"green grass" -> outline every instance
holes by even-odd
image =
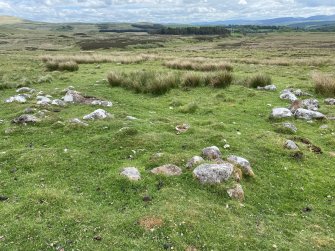
[[[105,109],[115,116],[111,119],[90,122],[88,127],[73,126],[66,121],[72,118],[80,118],[98,108],[94,106],[74,104],[63,108],[45,107],[37,110],[49,110],[45,119],[35,125],[20,126],[12,124],[11,120],[22,113],[26,107],[35,107],[35,99],[26,104],[3,104],[0,115],[4,123],[0,123],[0,195],[6,195],[10,199],[0,202],[1,221],[0,232],[0,250],[58,250],[63,247],[68,250],[161,250],[170,245],[176,250],[184,250],[191,245],[199,250],[274,250],[333,250],[335,246],[334,161],[328,152],[334,152],[335,139],[333,133],[335,129],[334,121],[308,123],[298,120],[289,120],[299,128],[295,136],[276,132],[276,123],[268,119],[272,107],[288,107],[288,102],[279,99],[279,92],[264,92],[233,84],[221,89],[201,85],[190,89],[174,88],[162,95],[155,96],[146,93],[130,91],[126,88],[111,88],[105,79],[110,71],[128,74],[141,71],[168,73],[172,71],[163,66],[159,60],[129,65],[106,63],[97,68],[94,64],[82,64],[77,72],[59,72],[47,73],[39,58],[39,52],[13,53],[2,58],[1,71],[4,81],[15,82],[25,78],[32,80],[31,87],[57,98],[62,97],[61,91],[71,85],[84,94],[112,101],[113,107]],[[218,145],[224,157],[233,154],[248,158],[257,177],[242,179],[241,184],[245,192],[245,200],[242,204],[229,198],[226,191],[233,185],[232,181],[219,185],[201,185],[184,166],[192,156],[201,154],[203,147]],[[284,66],[257,65],[238,63],[234,66],[234,75],[237,83],[259,71],[271,76],[279,90],[292,86],[314,94],[314,87],[307,76],[314,67],[296,65]],[[298,142],[300,149],[304,154],[304,160],[293,159],[291,152],[283,148],[284,141],[294,136],[307,138],[323,150],[324,154],[318,155],[311,152],[302,144]],[[151,168],[168,163],[176,164],[183,168],[183,174],[179,177],[157,177],[148,172]],[[174,52],[175,57],[199,53],[186,50],[191,46],[187,41],[174,42],[156,50],[162,54]],[[222,52],[217,47],[206,42],[191,45],[209,48],[202,56],[212,57],[216,51],[221,57],[236,57],[247,53],[242,49]],[[138,166],[143,178],[138,182],[130,182],[119,175],[122,167]],[[152,231],[144,229],[138,222],[147,217],[163,219],[163,225]],[[253,52],[258,59],[283,52],[257,49]],[[192,127],[185,133],[176,135],[175,126],[186,122]],[[0,93],[0,99],[3,100],[15,94],[15,89],[4,89]],[[39,84],[33,81],[50,73],[51,81]],[[332,107],[321,105],[321,112],[330,115],[335,115]],[[335,70],[333,65],[320,66],[319,70],[330,72]],[[324,132],[318,130],[322,124],[327,124],[331,130]],[[152,202],[143,202],[144,195],[152,196]],[[278,37],[266,37],[257,42],[272,39],[277,41]],[[129,121],[125,116],[134,116],[139,120]],[[313,208],[311,212],[302,212],[305,207]],[[309,52],[322,53],[319,48]],[[227,142],[231,148],[223,149]],[[184,71],[175,70],[179,75]],[[156,153],[164,153],[158,158]],[[321,102],[323,97],[316,95]],[[63,126],[56,121],[65,122]],[[94,240],[99,235],[101,240]]]

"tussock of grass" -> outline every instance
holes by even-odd
[[[316,73],[312,75],[312,80],[313,78],[316,93],[320,94],[327,97],[335,97],[335,78],[331,77],[331,76],[319,73]]]
[[[221,71],[223,72],[220,72],[211,76],[210,83],[210,85],[216,88],[225,88],[231,85],[233,81],[233,77],[232,73],[225,71]]]
[[[252,88],[262,87],[273,84],[272,83],[272,80],[270,76],[263,74],[259,74],[248,78],[245,81],[245,85]]]
[[[165,62],[164,65],[165,66],[169,68],[175,69],[186,70],[207,71],[231,71],[233,70],[233,66],[229,63],[225,62],[211,62],[210,60],[198,59],[190,60],[180,59],[176,59],[174,60]]]
[[[197,87],[202,85],[204,80],[203,76],[200,74],[192,72],[188,72],[183,76],[182,85],[184,87]]]
[[[45,64],[48,71],[57,71],[55,70],[62,71],[77,71],[79,68],[78,64],[74,61],[62,61],[50,60],[45,63]]]

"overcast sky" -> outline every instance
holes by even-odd
[[[190,22],[223,20],[232,19],[259,19],[290,16],[301,16],[324,15],[335,14],[335,0],[0,0],[0,15],[10,15],[32,20],[59,22],[79,21],[84,22],[134,22],[143,21],[163,23],[170,22],[186,23]]]

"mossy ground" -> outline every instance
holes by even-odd
[[[105,80],[109,70],[130,71],[144,69],[163,71],[173,71],[163,66],[161,61],[151,61],[133,65],[101,64],[99,69],[94,64],[80,65],[77,72],[48,73],[38,58],[39,52],[14,52],[1,56],[1,73],[4,81],[16,83],[23,78],[33,79],[50,74],[53,78],[52,83],[32,84],[33,88],[55,97],[61,97],[60,91],[71,85],[82,93],[112,101],[114,106],[105,110],[114,115],[113,119],[89,122],[89,127],[76,127],[67,123],[68,119],[83,116],[98,108],[86,105],[70,105],[64,108],[47,107],[47,117],[35,125],[19,126],[11,124],[11,120],[22,113],[25,108],[36,106],[34,100],[24,104],[1,104],[0,117],[5,122],[0,125],[0,195],[7,195],[9,199],[0,203],[1,220],[0,229],[0,250],[113,250],[161,250],[172,247],[176,250],[183,250],[191,246],[204,250],[334,250],[335,245],[334,158],[328,153],[335,151],[334,121],[308,123],[304,121],[291,119],[298,129],[297,135],[308,139],[323,150],[324,154],[315,154],[302,144],[298,144],[305,157],[301,160],[296,160],[290,151],[283,148],[283,142],[293,136],[276,132],[275,122],[268,119],[272,107],[287,107],[288,103],[279,99],[279,92],[269,92],[259,91],[235,84],[225,89],[202,87],[186,90],[174,89],[164,95],[156,96],[135,93],[118,87],[112,89]],[[182,177],[155,177],[147,171],[161,164],[171,163],[184,167],[188,159],[201,153],[202,148],[215,145],[222,150],[224,157],[233,154],[245,157],[251,162],[256,178],[243,178],[241,183],[245,192],[245,201],[241,204],[229,198],[226,191],[231,183],[213,186],[202,185],[194,179],[191,172],[185,168]],[[261,72],[269,74],[279,90],[289,87],[297,87],[309,92],[314,92],[309,76],[312,71],[334,72],[334,65],[308,66],[295,65],[287,66],[235,63],[234,74],[237,80]],[[188,43],[183,40],[154,51],[158,53],[185,56],[223,57],[231,59],[243,57],[247,51],[245,47],[223,50],[208,42]],[[253,38],[257,46],[249,52],[257,59],[283,54],[276,34],[269,38]],[[120,169],[128,166],[138,167],[142,174],[142,181],[130,182],[119,175]],[[161,223],[153,230],[147,230],[139,222],[151,217]],[[173,107],[172,103],[179,103],[183,107],[196,102],[198,108],[190,113],[184,113],[181,107]],[[312,41],[309,50],[314,53],[310,58],[328,53],[328,49],[321,50]],[[189,123],[192,127],[188,132],[178,135],[175,130],[175,125]],[[15,95],[15,89],[0,90],[0,100]],[[321,111],[328,115],[335,115],[334,107],[324,106],[321,101]],[[276,49],[264,48],[268,39],[276,40]],[[325,133],[318,128],[325,123],[331,128]],[[153,197],[151,202],[142,201],[145,194]],[[136,121],[126,120],[127,115],[137,117]],[[58,121],[65,121],[65,126],[53,125]],[[296,51],[302,54],[307,48],[303,47]],[[163,157],[154,157],[157,152],[163,153]],[[219,40],[220,45],[232,41]],[[124,126],[132,129],[120,132]],[[12,132],[4,133],[7,128],[12,128]],[[129,51],[134,54],[146,51]],[[227,141],[229,149],[223,148]],[[282,45],[287,40],[282,36]],[[311,212],[303,212],[308,207]],[[305,34],[306,38],[313,35]]]

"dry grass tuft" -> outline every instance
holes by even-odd
[[[200,58],[201,59],[194,59],[190,60],[182,59],[177,59],[170,61],[165,62],[164,65],[165,66],[169,68],[183,70],[207,71],[231,71],[233,70],[233,66],[229,63],[225,62],[218,62]]]
[[[152,216],[150,217],[145,217],[140,219],[139,221],[139,225],[146,230],[150,230],[161,227],[163,224],[164,223],[162,218]]]
[[[78,64],[74,61],[59,61],[49,60],[51,61],[46,61],[46,63],[45,64],[48,71],[57,71],[55,70],[64,71],[77,71],[79,68]]]
[[[314,83],[316,93],[320,94],[326,97],[335,97],[335,79],[331,76],[325,74],[319,73],[314,73],[312,76]]]
[[[272,80],[270,76],[263,74],[259,74],[255,75],[246,79],[245,81],[245,85],[252,88],[262,87],[273,84],[272,83]]]

